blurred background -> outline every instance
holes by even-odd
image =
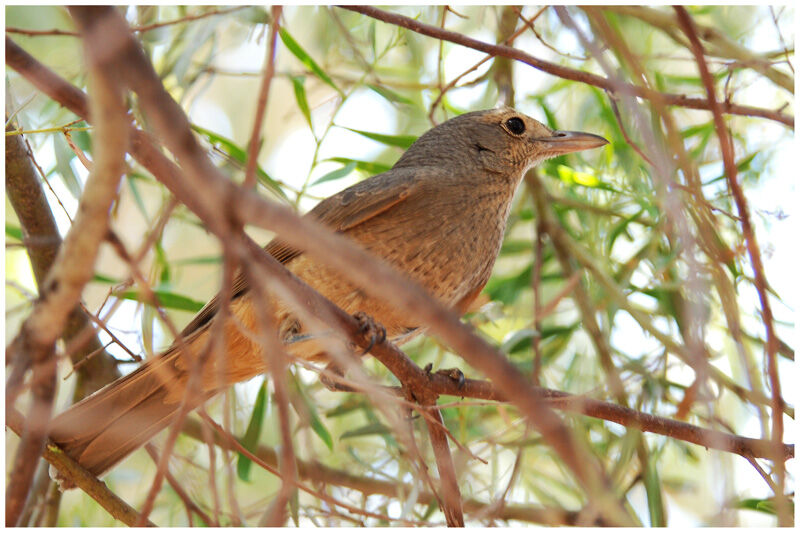
[[[258,164],[259,192],[306,213],[319,200],[391,166],[414,139],[434,125],[460,113],[507,104],[555,128],[596,133],[612,141],[605,148],[549,160],[535,172],[545,202],[536,203],[530,179],[518,190],[501,253],[478,309],[465,318],[542,386],[615,402],[649,413],[755,438],[768,438],[775,417],[766,398],[771,396],[761,308],[736,209],[726,181],[712,115],[708,110],[658,105],[543,72],[521,63],[484,54],[332,6],[285,6],[280,22],[281,30]],[[671,8],[627,6],[579,9],[526,6],[400,6],[388,10],[486,42],[506,43],[539,59],[671,94],[707,99],[694,56]],[[170,93],[184,108],[212,157],[233,181],[241,181],[267,46],[269,9],[261,7],[121,7]],[[562,415],[604,465],[620,495],[643,526],[776,526],[771,461],[754,460],[763,473],[741,457],[584,416]],[[346,512],[300,492],[291,517],[299,525],[388,525],[398,518],[440,526],[444,520],[434,500],[418,497],[426,490],[376,409],[363,396],[327,391],[313,371],[293,368],[294,437],[297,456],[364,479],[407,486],[398,498],[353,485],[317,482],[316,487],[384,520]],[[463,498],[489,505],[501,498],[507,504],[467,512],[468,525],[564,524],[570,515],[536,515],[541,509],[581,510],[586,497],[558,458],[511,406],[443,397],[445,423],[456,439],[486,464],[451,446]],[[762,254],[780,346],[777,358],[786,400],[793,407],[796,285],[796,153],[793,128],[778,120],[745,114],[724,116],[734,142],[736,164]],[[131,159],[111,223],[128,248],[136,251],[164,215],[167,222],[139,266],[179,328],[220,288],[220,246],[185,206],[169,207],[171,195]],[[793,117],[795,10],[789,6],[710,6],[687,8],[700,31],[719,99]],[[68,230],[88,171],[78,155],[92,158],[92,129],[6,68],[6,118],[22,131],[42,172],[49,204],[62,235]],[[82,300],[115,337],[99,330],[98,336],[123,373],[135,368],[130,353],[150,358],[173,341],[154,308],[142,302],[123,261],[105,244]],[[209,460],[206,446],[182,435],[169,467],[194,503],[225,526],[236,511],[243,523],[255,525],[281,483],[258,466],[231,474],[221,453],[216,463],[218,503],[209,489]],[[80,38],[51,31],[75,32],[65,7],[6,6],[6,35],[58,74],[85,90],[86,75]],[[261,377],[235,387],[228,403],[215,400],[208,411],[229,410],[232,434],[260,434],[259,444],[275,448],[280,439],[268,381]],[[29,311],[37,290],[16,214],[6,199],[6,337],[9,343]],[[156,468],[146,451],[138,451],[104,478],[109,487],[134,507],[141,506]],[[78,490],[65,493],[51,525],[71,526],[119,524]],[[402,348],[422,366],[460,367],[468,377],[482,377],[433,338],[423,337]],[[165,483],[150,518],[160,525],[188,525],[186,502]],[[723,380],[703,379],[663,341],[690,346],[694,335]],[[538,225],[542,212],[564,230],[568,244],[566,263]],[[73,402],[74,376],[60,380],[56,412]],[[379,364],[366,358],[365,366],[385,384],[396,382]],[[787,411],[784,442],[794,442],[797,432]],[[786,493],[794,494],[795,459],[789,461]],[[6,431],[7,465],[19,439]],[[603,366],[597,346],[606,346],[614,369]],[[31,524],[48,516],[34,501]],[[246,229],[258,242],[267,243],[270,233]],[[597,324],[599,340],[587,330],[587,319]],[[730,384],[740,385],[754,395],[735,394]],[[618,378],[624,390],[614,392],[609,383]],[[64,359],[60,374],[67,376],[72,366]]]

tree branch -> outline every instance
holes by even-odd
[[[420,34],[451,42],[497,56],[508,57],[522,62],[544,72],[566,79],[584,83],[614,92],[618,92],[647,99],[660,98],[667,104],[695,109],[710,110],[712,106],[708,100],[693,98],[682,95],[660,92],[626,83],[617,83],[607,78],[541,60],[521,51],[511,47],[486,43],[461,34],[422,23],[414,19],[365,5],[339,7],[357,12],[382,21],[409,29]],[[724,102],[720,106],[722,111],[729,114],[760,117],[779,122],[794,130],[794,118],[781,112]]]
[[[6,192],[22,228],[23,238],[40,295],[43,290],[42,286],[62,243],[54,218],[40,183],[36,176],[30,154],[21,135],[6,136]],[[70,351],[70,357],[75,366],[90,354],[95,354],[81,366],[76,387],[76,398],[83,398],[120,376],[114,359],[104,349],[96,334],[87,335],[85,340],[81,340],[84,332],[87,328],[93,332],[90,322],[90,317],[78,304],[69,315],[64,328],[63,337],[66,342],[77,340],[81,345]],[[10,123],[5,131],[14,131]]]

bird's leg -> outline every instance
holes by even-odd
[[[368,346],[361,355],[366,355],[376,344],[380,344],[386,340],[386,330],[384,326],[378,323],[370,316],[363,311],[359,311],[352,316],[359,322],[359,332],[363,335],[369,335],[370,342]]]

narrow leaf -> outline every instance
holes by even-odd
[[[313,128],[310,109],[307,100],[304,84],[304,76],[296,76],[291,78],[298,107],[304,116],[310,128]]]
[[[194,312],[198,312],[205,304],[182,295],[163,290],[156,290],[155,293],[161,305],[165,308]],[[141,302],[147,302],[146,298],[137,290],[130,290],[116,295],[117,297]]]
[[[302,64],[317,75],[320,79],[333,88],[340,94],[343,94],[333,81],[309,55],[294,39],[283,27],[279,29],[280,38],[289,51],[299,59]]]
[[[217,134],[211,131],[196,125],[191,125],[192,129],[206,137],[211,144],[217,145],[220,150],[243,167],[247,164],[247,152],[233,141],[223,136]],[[282,198],[288,200],[287,196],[280,186],[280,184],[266,173],[260,165],[256,165],[256,176],[259,182]]]
[[[290,383],[291,391],[295,398],[299,398],[302,403],[309,418],[309,424],[312,429],[323,442],[329,450],[333,451],[333,440],[331,435],[323,423],[319,416],[315,405],[310,400],[305,393],[294,375],[292,375]]]
[[[343,128],[366,137],[380,143],[405,149],[407,149],[417,140],[417,136],[405,135],[389,135],[363,131],[346,127]]]
[[[10,238],[22,241],[23,237],[21,228],[17,226],[9,225],[11,224],[6,223],[5,230],[6,236]]]
[[[341,437],[342,440],[359,436],[380,435],[386,435],[390,434],[390,428],[378,422],[366,425],[354,430],[343,433]]]
[[[368,174],[377,174],[385,172],[391,169],[391,166],[379,163],[352,159],[341,157],[333,157],[326,160],[337,162],[344,164],[348,164],[352,162],[356,164],[355,168]]]
[[[377,85],[371,84],[366,84],[370,89],[377,93],[390,102],[396,104],[400,104],[412,106],[415,105],[413,101],[385,87]]]
[[[319,178],[319,179],[312,183],[312,186],[322,183],[328,182],[340,179],[348,175],[356,168],[357,164],[355,161],[351,161],[351,162],[340,168],[330,172]]]
[[[257,446],[263,424],[266,401],[266,379],[259,389],[247,429],[241,440],[242,446],[250,452],[254,452]],[[238,477],[244,481],[249,481],[252,461],[242,453],[238,453],[237,472]]]

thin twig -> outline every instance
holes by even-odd
[[[660,92],[626,83],[617,84],[607,78],[541,60],[519,50],[505,46],[489,44],[460,34],[422,23],[414,19],[365,5],[339,7],[357,12],[388,23],[403,27],[424,35],[452,42],[490,54],[515,59],[535,68],[562,78],[581,82],[607,90],[618,91],[645,99],[662,98],[666,104],[696,109],[710,110],[709,100],[687,97],[683,95]],[[729,114],[761,117],[776,121],[794,129],[794,117],[771,110],[733,104],[725,104],[722,111]]]
[[[256,170],[259,150],[261,143],[261,132],[272,80],[275,70],[275,61],[276,41],[279,28],[279,22],[282,6],[272,6],[269,41],[265,58],[265,66],[256,107],[253,127],[248,145],[246,170],[245,168],[244,187],[253,188],[256,184]]]

